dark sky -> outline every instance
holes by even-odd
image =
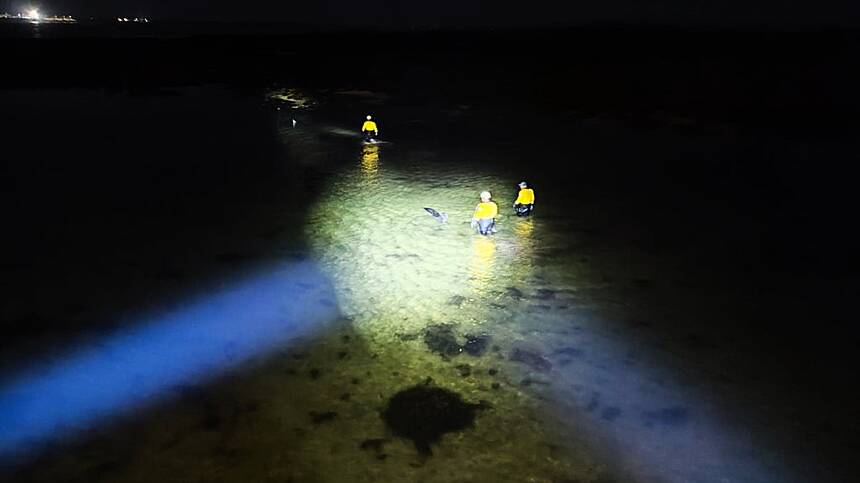
[[[32,0],[32,4],[49,13],[68,13],[78,16],[149,16],[155,19],[183,19],[285,21],[321,26],[342,26],[396,28],[423,27],[475,27],[480,28],[543,25],[579,25],[598,22],[614,22],[676,25],[681,26],[770,26],[776,28],[831,26],[860,26],[860,0],[523,0],[515,2],[508,0],[373,0],[142,0]],[[30,4],[30,0],[0,0],[0,10],[18,11]]]

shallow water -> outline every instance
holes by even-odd
[[[673,132],[638,132],[608,120],[591,119],[571,128],[569,143],[523,143],[516,139],[490,147],[481,140],[434,145],[422,136],[441,118],[492,131],[498,118],[460,106],[413,107],[364,90],[358,97],[283,89],[272,135],[285,152],[270,161],[272,184],[288,194],[224,195],[223,205],[244,205],[220,231],[236,230],[235,240],[215,234],[192,246],[200,251],[172,264],[190,273],[214,259],[222,264],[221,279],[252,279],[261,268],[307,262],[306,274],[322,274],[331,285],[339,317],[317,322],[289,341],[234,363],[239,369],[214,368],[208,383],[172,384],[161,400],[85,426],[68,441],[55,441],[22,475],[33,481],[535,481],[739,481],[762,482],[809,481],[816,472],[796,431],[773,429],[790,418],[792,405],[780,402],[782,375],[762,358],[758,375],[745,382],[730,380],[747,361],[742,319],[733,320],[746,299],[742,283],[722,287],[707,274],[688,272],[679,252],[653,249],[647,237],[607,214],[615,199],[575,198],[590,182],[556,178],[544,167],[566,162],[572,173],[600,160],[589,147],[589,138],[624,139],[631,151],[648,145],[711,147],[721,139],[691,139]],[[469,404],[482,404],[472,427],[444,435],[425,458],[411,441],[393,435],[380,417],[392,395],[420,383],[455,391]],[[363,145],[343,121],[359,108],[385,111],[407,121],[383,130],[387,144]],[[501,210],[497,234],[486,238],[473,232],[468,223],[480,191],[490,189]],[[438,354],[427,345],[427,333],[447,326],[460,347],[478,335],[489,340],[485,351]],[[537,210],[532,218],[516,218],[509,206],[524,170],[536,177]],[[286,289],[277,303],[332,309],[330,300]],[[447,213],[449,221],[439,224],[423,207]],[[237,317],[235,323],[254,331],[254,322]],[[326,283],[312,287],[327,293]]]

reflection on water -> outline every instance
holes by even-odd
[[[486,294],[492,286],[493,267],[496,248],[493,240],[489,237],[482,236],[473,238],[472,245],[473,256],[470,265],[470,285],[476,294]]]
[[[375,144],[367,144],[363,146],[361,160],[361,164],[362,172],[366,181],[371,181],[376,179],[379,166],[379,146]]]
[[[532,218],[525,218],[518,221],[515,225],[514,231],[517,237],[524,242],[531,244],[532,238],[532,234],[534,230],[534,223]]]

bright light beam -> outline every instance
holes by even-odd
[[[331,285],[315,265],[305,262],[280,269],[199,298],[187,304],[134,320],[123,329],[87,347],[28,370],[0,383],[0,460],[15,456],[19,460],[41,444],[62,437],[71,436],[104,420],[151,404],[167,396],[180,385],[204,383],[250,359],[283,347],[296,337],[320,330],[339,315]]]

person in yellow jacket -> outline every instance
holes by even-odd
[[[364,140],[367,142],[373,142],[378,135],[378,128],[376,122],[373,121],[371,115],[367,115],[366,120],[363,124],[361,129],[364,136]]]
[[[495,227],[495,218],[498,214],[498,207],[495,203],[491,201],[491,195],[489,191],[484,191],[480,193],[480,202],[476,207],[473,216],[471,224],[473,228],[483,235],[488,235],[496,232]]]
[[[533,189],[529,188],[526,182],[523,181],[519,183],[519,190],[517,199],[514,201],[513,206],[517,216],[526,216],[530,215],[534,208],[535,197]]]

